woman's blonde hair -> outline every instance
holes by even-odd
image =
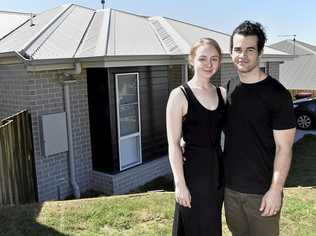
[[[201,46],[206,45],[210,45],[214,47],[217,51],[219,55],[219,58],[221,61],[222,55],[221,49],[218,43],[214,39],[205,37],[207,38],[202,38],[198,40],[198,41],[194,43],[190,51],[189,58],[188,58],[190,65],[193,65],[194,57],[195,59],[197,49]]]

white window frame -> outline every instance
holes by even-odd
[[[142,144],[141,135],[141,125],[140,110],[140,106],[139,85],[139,73],[137,72],[134,72],[130,73],[119,73],[115,74],[115,82],[116,98],[116,102],[117,122],[117,136],[119,156],[119,161],[120,171],[125,170],[140,164],[142,163],[142,147],[141,142]],[[118,84],[119,76],[121,76],[122,75],[136,75],[137,81],[137,92],[138,112],[138,125],[139,129],[137,133],[129,134],[121,137],[120,134],[120,124],[119,103],[119,97]],[[135,136],[139,136],[139,162],[135,163],[134,163],[123,168],[122,166],[120,141],[126,139],[133,137],[137,137]]]

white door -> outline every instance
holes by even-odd
[[[139,97],[139,82],[138,73],[128,73],[124,74],[116,74],[116,95],[117,107],[118,129],[119,156],[120,164],[120,170],[126,169],[136,165],[142,162],[141,151],[141,138]]]

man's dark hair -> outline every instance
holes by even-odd
[[[252,22],[247,20],[243,22],[240,25],[236,27],[232,34],[230,38],[230,52],[232,52],[233,48],[233,38],[235,34],[239,34],[245,36],[257,36],[257,45],[258,53],[261,54],[262,52],[267,39],[266,38],[265,30],[261,24],[257,22]]]

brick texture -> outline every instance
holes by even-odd
[[[112,175],[95,171],[93,171],[92,185],[92,189],[108,194],[122,194],[126,193],[135,188],[144,184],[149,181],[161,176],[170,174],[171,170],[167,156],[151,161],[135,167],[124,171],[115,175]]]
[[[2,65],[0,68],[0,114],[2,118],[6,116],[11,115],[23,109],[27,109],[31,112],[32,119],[33,137],[39,200],[40,201],[55,199],[58,197],[57,190],[59,186],[60,190],[60,197],[63,198],[72,193],[72,189],[69,182],[68,152],[61,153],[46,157],[42,143],[41,130],[41,116],[45,114],[51,114],[65,111],[64,104],[63,84],[60,71],[52,72],[27,72],[23,65],[12,65],[6,66]],[[90,186],[90,180],[92,172],[90,142],[89,121],[87,95],[86,74],[84,70],[80,75],[75,76],[77,82],[70,85],[72,121],[75,163],[76,175],[76,179],[82,192],[88,190]]]

